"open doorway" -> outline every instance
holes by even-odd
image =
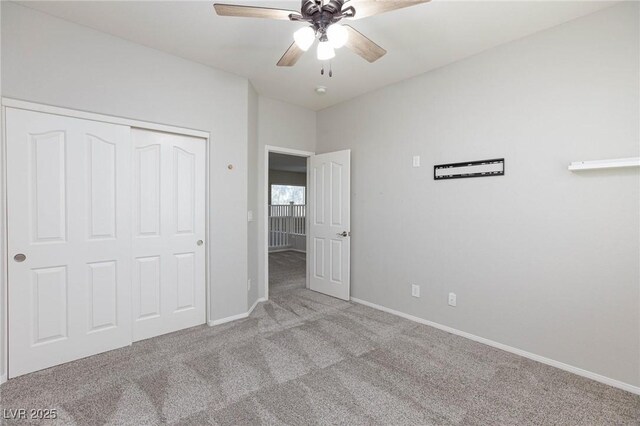
[[[350,300],[350,197],[350,150],[346,150],[320,154],[270,146],[266,146],[264,158],[264,281],[264,299],[270,299],[270,293],[285,296],[304,288],[345,300]]]
[[[306,257],[307,235],[307,157],[276,152],[269,152],[268,159],[267,201],[268,287],[269,294],[276,295],[293,291],[306,287],[307,277]]]

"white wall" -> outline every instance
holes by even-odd
[[[267,243],[265,239],[265,206],[267,201],[265,195],[265,145],[314,152],[316,145],[316,112],[269,98],[260,97],[258,105],[258,134],[259,144],[257,169],[258,167],[258,213],[257,217],[259,230],[259,244],[258,268],[260,297],[264,297],[265,281],[265,252]]]
[[[259,145],[258,132],[258,95],[251,84],[249,85],[248,116],[249,126],[248,149],[248,173],[247,208],[253,213],[253,220],[248,223],[248,277],[251,281],[251,286],[248,290],[247,299],[247,310],[258,300],[259,295],[258,282],[258,256],[259,250],[258,243],[259,239],[258,232],[258,223],[256,219],[258,208],[258,169],[257,165]]]
[[[636,386],[640,385],[640,186],[638,169],[571,173],[566,170],[570,161],[640,156],[639,4],[626,3],[488,51],[468,59],[319,112],[317,152],[352,148],[352,296],[579,367]],[[506,157],[506,175],[502,177],[433,181],[433,164],[494,158]],[[410,283],[421,284],[421,299],[410,297]],[[457,292],[458,307],[447,307],[447,293]],[[422,168],[412,168],[412,155],[422,156]]]
[[[211,135],[210,201],[211,205],[209,238],[211,243],[210,261],[212,284],[212,320],[247,312],[247,225],[246,221],[247,193],[249,82],[245,79],[200,65],[53,17],[13,3],[2,2],[2,96],[82,110],[208,131]],[[233,171],[226,167],[232,163]]]

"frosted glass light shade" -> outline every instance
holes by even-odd
[[[309,49],[315,40],[315,31],[310,27],[304,27],[294,32],[294,40],[296,44],[301,50],[306,51]]]
[[[335,56],[335,52],[333,46],[327,41],[322,41],[318,44],[317,53],[317,59],[320,60],[326,60],[331,59]]]
[[[347,41],[349,36],[348,32],[342,25],[338,24],[334,24],[329,26],[326,33],[329,41],[331,43],[332,47],[336,49],[344,46]]]

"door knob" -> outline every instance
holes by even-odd
[[[346,231],[341,232],[343,233],[338,233],[337,235],[342,237],[346,237],[350,235],[351,234]]]
[[[20,253],[19,253],[14,256],[14,260],[17,262],[24,262],[22,261],[26,260],[26,256],[24,254]]]
[[[198,240],[197,243],[198,246],[202,246],[203,244],[203,240]]]

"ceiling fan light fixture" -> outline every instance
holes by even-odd
[[[327,29],[327,37],[333,48],[337,49],[343,47],[348,40],[349,34],[346,28],[339,24],[331,24]]]
[[[333,47],[330,42],[326,41],[321,41],[318,43],[317,54],[317,60],[327,60],[331,59],[335,57],[335,52]]]
[[[294,34],[294,40],[296,44],[301,50],[306,51],[309,49],[315,40],[315,32],[312,27],[304,27],[297,30]]]

